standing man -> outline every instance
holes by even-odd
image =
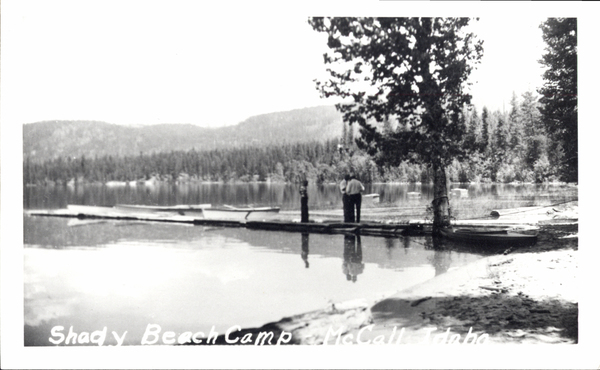
[[[348,195],[346,191],[348,181],[350,180],[350,176],[346,174],[340,184],[340,190],[342,194],[343,208],[344,222],[354,222],[350,220],[350,216],[349,209],[350,211],[349,199]]]
[[[301,223],[305,223],[309,222],[308,199],[308,192],[307,194],[308,181],[304,179],[301,186],[299,191],[301,196]]]
[[[360,219],[361,203],[362,199],[361,192],[365,190],[363,184],[353,175],[348,183],[346,187],[346,193],[348,194],[349,202],[349,212],[351,220],[350,222],[355,222],[354,218],[354,213],[356,208],[356,222],[360,224]]]

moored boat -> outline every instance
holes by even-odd
[[[164,206],[135,205],[129,204],[118,204],[114,207],[121,210],[136,212],[148,212],[152,213],[157,212],[170,212],[177,213],[181,215],[193,215],[202,213],[203,210],[207,208],[212,208],[211,204],[186,205]]]
[[[235,207],[226,205],[222,207],[208,208],[203,210],[203,215],[205,219],[218,220],[231,220],[235,221],[262,220],[271,218],[279,213],[280,209],[279,207]]]
[[[167,211],[165,208],[162,211],[152,210],[148,208],[131,206],[126,207],[124,206],[115,207],[100,206],[80,205],[68,204],[66,211],[70,214],[80,217],[94,217],[117,218],[135,218],[150,219],[154,218],[159,219],[163,219],[180,215],[192,216],[196,215],[200,216],[203,209],[190,209],[184,212],[175,210],[179,208]]]
[[[362,196],[362,200],[363,204],[367,205],[371,204],[375,204],[380,203],[380,195],[376,193],[372,193],[374,194],[366,194]]]
[[[516,244],[534,244],[537,240],[538,231],[535,229],[521,229],[523,230],[507,228],[483,228],[479,229],[475,228],[446,227],[440,229],[441,235],[451,240],[461,242],[491,244],[504,244],[509,245]]]
[[[67,210],[74,213],[85,215],[108,216],[119,214],[123,214],[124,212],[113,207],[99,206],[83,205],[67,204]]]

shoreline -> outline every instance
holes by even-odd
[[[439,342],[449,344],[451,338],[443,337],[447,331],[450,336],[458,334],[462,343],[471,332],[479,337],[487,336],[485,343],[502,344],[545,344],[552,343],[573,344],[578,342],[578,298],[576,294],[577,248],[567,247],[563,249],[490,256],[461,268],[436,277],[426,282],[402,291],[377,303],[370,308],[372,330],[353,329],[348,331],[355,344],[358,340],[375,342],[378,336],[389,337],[394,330],[404,328],[403,340],[408,344],[434,344],[436,335]]]
[[[153,186],[159,184],[177,184],[181,185],[198,184],[263,184],[286,185],[298,185],[299,182],[274,180],[251,180],[247,181],[241,180],[203,180],[190,178],[188,179],[164,179],[152,177],[148,179],[126,180],[119,180],[97,181],[71,178],[67,181],[49,180],[32,183],[24,183],[24,187],[34,187],[38,186],[42,187],[63,186],[109,186],[136,187]],[[475,181],[466,182],[454,181],[448,181],[448,185],[520,185],[532,186],[536,185],[577,187],[578,183],[560,181],[530,182],[515,181],[509,182]],[[433,182],[409,181],[375,181],[364,184],[377,185],[388,184],[401,185],[422,185],[433,184]],[[338,186],[340,181],[327,181],[320,183],[312,181],[308,184],[315,185],[325,185]]]
[[[325,345],[472,344],[578,344],[578,322],[579,312],[576,280],[578,273],[578,226],[576,225],[547,227],[540,243],[535,246],[484,257],[468,265],[445,273],[377,301],[356,300],[333,304],[327,308],[289,317],[255,328],[244,329],[236,333],[237,337],[251,334],[254,339],[267,331],[277,337],[290,332],[292,340],[285,344]],[[215,344],[229,344],[222,335]]]
[[[335,303],[326,308],[284,318],[257,328],[242,329],[229,338],[222,334],[213,344],[250,344],[270,333],[276,338],[289,333],[291,340],[285,344],[317,345],[372,344],[447,344],[478,343],[507,344],[576,344],[579,338],[577,285],[579,245],[578,205],[570,203],[555,207],[545,207],[529,212],[500,216],[506,221],[536,224],[541,228],[536,245],[522,248],[505,248],[504,253],[486,256],[470,264],[444,273],[424,282],[397,292],[383,299],[368,301],[364,299]],[[230,338],[252,338],[246,343],[231,343]],[[565,223],[552,223],[561,219],[570,220]]]
[[[577,255],[577,238],[568,238],[563,246],[554,250],[535,250],[485,257],[459,269],[453,270],[417,285],[406,289],[366,307],[362,306],[352,308],[338,307],[334,309],[297,317],[279,325],[285,330],[291,331],[296,344],[452,344],[452,336],[459,343],[480,338],[487,344],[575,344],[578,340],[578,299],[576,295]]]

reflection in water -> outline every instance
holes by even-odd
[[[407,254],[410,247],[411,239],[408,237],[404,237],[402,238],[402,242],[405,252],[405,254]]]
[[[344,254],[343,252],[344,261],[342,266],[342,270],[348,281],[357,282],[357,275],[363,273],[364,269],[364,264],[362,261],[362,252],[361,239],[359,235],[344,235]]]
[[[434,250],[434,255],[427,257],[428,261],[432,264],[435,270],[435,277],[448,271],[452,261],[451,255],[451,251],[444,245],[441,238],[428,238],[426,242],[426,248]]]
[[[111,187],[102,185],[54,186],[23,187],[23,205],[24,209],[49,209],[64,208],[68,204],[76,204],[110,206],[121,203],[155,205],[194,204],[208,203],[238,205],[255,204],[280,206],[284,210],[297,210],[301,202],[297,184],[254,183],[200,183],[178,184],[160,183],[153,186],[123,186]],[[456,197],[452,202],[456,210],[461,209],[465,213],[461,217],[469,217],[468,211],[474,202],[487,201],[490,207],[514,208],[533,205],[544,205],[569,200],[577,199],[577,188],[567,186],[547,185],[476,184],[467,186],[468,198]],[[426,207],[433,198],[433,184],[365,184],[365,193],[379,193],[381,205]],[[318,204],[328,208],[341,205],[341,198],[338,186],[334,184],[316,185],[308,186],[308,196],[313,207]],[[408,195],[414,191],[422,195],[418,198],[412,198]],[[451,185],[454,189],[458,185]]]
[[[384,243],[386,251],[386,254],[389,260],[390,259],[392,258],[392,253],[395,246],[395,240],[394,238],[386,237],[384,239]]]
[[[308,256],[309,252],[309,234],[307,233],[302,233],[301,236],[302,240],[301,249],[301,256],[305,264],[305,268],[309,268]]]
[[[435,276],[437,276],[446,272],[447,272],[451,264],[451,256],[450,251],[439,250],[435,250],[433,256],[429,257],[430,261],[434,267],[435,271]]]
[[[315,234],[300,234],[300,249],[297,235],[286,232],[164,224],[133,224],[126,221],[94,223],[71,223],[71,219],[24,216],[24,334],[26,347],[52,345],[49,339],[53,326],[63,326],[66,333],[72,325],[74,331],[90,333],[107,326],[109,333],[106,344],[117,344],[110,332],[127,333],[126,345],[139,345],[148,324],[157,324],[166,332],[210,331],[212,326],[222,333],[233,325],[244,327],[257,327],[273,320],[319,309],[331,302],[344,302],[356,299],[375,299],[385,293],[400,290],[424,282],[448,267],[452,254],[452,269],[482,258],[479,254],[461,253],[446,245],[438,250],[430,240],[430,236],[401,237],[401,241],[370,236]],[[362,276],[360,284],[352,284],[364,270],[369,263],[369,273]],[[340,264],[347,279],[340,278]],[[345,250],[340,253],[340,242]],[[299,251],[303,262],[298,261]]]

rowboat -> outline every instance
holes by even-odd
[[[189,216],[198,215],[202,215],[198,212],[202,212],[202,208],[188,208],[184,211],[178,211],[179,207],[168,207],[173,209],[168,211],[167,207],[161,209],[161,211],[151,209],[156,207],[149,207],[130,205],[123,205],[111,207],[101,206],[77,205],[69,204],[67,207],[67,213],[79,216],[94,217],[117,218],[141,218],[145,219],[154,218],[162,219],[185,214]]]
[[[366,194],[362,196],[362,200],[363,204],[367,205],[371,204],[375,204],[380,202],[380,195],[376,193],[372,193],[374,194]]]
[[[168,212],[177,213],[181,215],[195,215],[202,213],[203,210],[207,208],[211,208],[211,204],[186,205],[164,206],[133,205],[131,204],[116,204],[115,208],[122,210],[139,213],[140,212],[148,212],[152,213],[159,212]]]
[[[270,218],[278,214],[280,207],[235,207],[226,205],[222,207],[208,208],[203,210],[204,219],[221,220],[245,221],[250,220],[262,220]]]
[[[530,230],[524,230],[505,228],[484,228],[480,229],[476,228],[465,228],[447,227],[440,230],[441,235],[449,239],[454,241],[472,243],[493,244],[497,245],[504,244],[534,244],[537,240],[538,231],[534,229]]]
[[[115,209],[114,207],[96,206],[85,205],[81,205],[67,204],[67,210],[73,213],[85,215],[104,216],[117,216],[126,214],[126,212],[122,210]]]

